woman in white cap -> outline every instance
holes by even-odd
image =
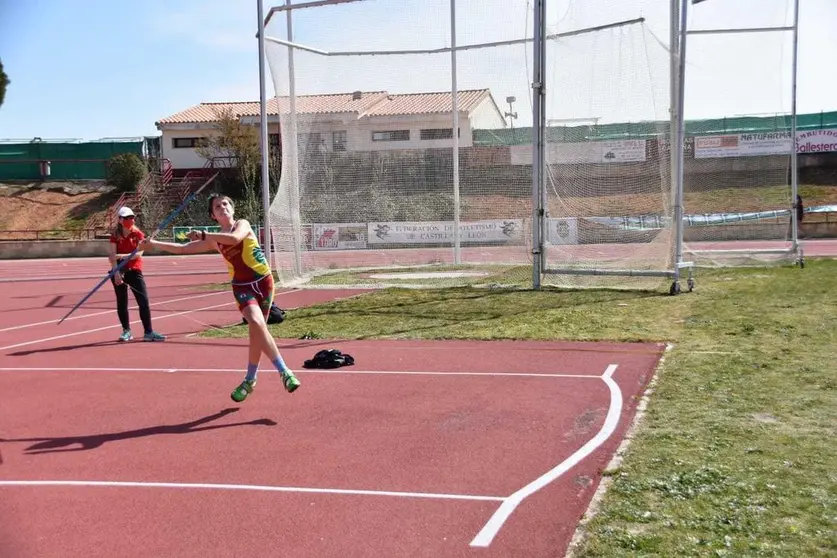
[[[120,343],[133,340],[128,310],[128,286],[133,290],[135,299],[139,308],[139,313],[144,329],[143,341],[163,341],[166,337],[152,330],[151,315],[147,292],[142,271],[143,266],[142,251],[137,251],[130,261],[123,266],[119,273],[114,274],[111,280],[115,291],[117,303],[117,312],[123,331],[119,338]],[[135,225],[135,213],[128,207],[121,207],[118,212],[118,222],[114,232],[110,238],[109,252],[108,257],[112,268],[116,267],[137,248],[140,243],[145,237],[144,233]]]

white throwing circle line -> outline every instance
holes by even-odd
[[[500,506],[469,545],[473,547],[488,547],[505,522],[522,501],[561,476],[588,456],[610,437],[616,429],[621,414],[623,399],[619,385],[611,378],[618,365],[610,364],[601,377],[610,390],[610,405],[603,425],[597,434],[569,457],[552,469],[504,499]]]

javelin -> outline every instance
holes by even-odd
[[[139,246],[136,247],[128,257],[122,259],[118,266],[112,269],[108,274],[58,322],[58,326],[65,320],[79,307],[97,291],[103,284],[109,280],[127,264],[139,250]],[[157,227],[149,238],[154,238],[162,229],[166,228],[169,224],[212,180],[208,180],[199,189],[189,195],[176,209],[171,212],[161,224]]]

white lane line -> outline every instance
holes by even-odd
[[[149,307],[155,307],[182,301],[219,295],[220,294],[225,294],[229,295],[229,290],[219,291],[206,294],[195,295],[169,300],[152,303]],[[53,319],[51,320],[14,326],[0,329],[0,333],[8,331],[12,331],[41,325],[56,324],[57,320]],[[93,317],[107,314],[111,314],[116,310],[110,310],[81,315],[67,318],[67,321]],[[128,310],[136,310],[139,306],[130,306]]]
[[[0,278],[0,283],[11,283],[41,281],[63,281],[93,279],[101,279],[104,274],[74,275],[56,276],[54,275],[39,274],[21,278]],[[144,277],[176,276],[193,275],[227,275],[226,271],[222,270],[184,270],[183,271],[163,272],[144,272]]]
[[[87,256],[85,257],[35,258],[15,260],[6,260],[0,261],[0,268],[4,267],[29,266],[40,266],[58,264],[65,266],[69,263],[82,265],[91,262],[102,262],[105,256]],[[183,261],[190,261],[207,260],[218,261],[218,254],[203,253],[188,255],[160,254],[151,255],[147,256],[145,260],[148,265],[167,264],[170,262],[175,265]]]
[[[569,457],[554,468],[504,499],[500,506],[469,545],[473,547],[488,547],[505,522],[523,500],[560,477],[602,445],[614,432],[618,424],[622,409],[623,401],[621,390],[612,377],[618,365],[610,364],[601,377],[610,390],[610,406],[603,425],[597,434]]]
[[[294,373],[331,375],[346,374],[382,375],[417,376],[446,376],[489,377],[566,378],[601,380],[601,375],[544,374],[534,373],[494,372],[456,372],[434,371],[393,371],[353,370],[344,368],[327,370],[319,369],[306,369],[302,368]],[[120,368],[112,367],[0,367],[0,372],[146,372],[161,373],[184,372],[237,373],[241,372],[240,368],[227,369],[221,368],[140,368],[124,367]],[[269,370],[265,373],[273,373]]]
[[[0,487],[29,487],[33,486],[42,487],[96,487],[141,488],[192,489],[217,490],[231,490],[296,493],[307,493],[337,495],[383,496],[392,497],[476,501],[503,501],[504,497],[490,496],[432,493],[383,491],[346,489],[314,488],[255,485],[223,484],[195,483],[94,481],[24,480],[0,480]]]
[[[56,340],[110,329],[121,329],[121,325],[117,324],[97,328],[69,333],[51,337],[28,341],[11,345],[0,347],[0,351],[26,346],[34,344]],[[154,317],[155,322],[169,318],[206,310],[227,306],[235,307],[235,300],[226,302],[210,306]],[[134,324],[141,323],[141,319],[137,319],[129,323]]]
[[[223,294],[230,294],[230,290],[214,291],[207,294],[193,295],[186,297],[153,303],[149,306],[154,307],[181,301],[201,298]],[[45,325],[57,323],[55,319],[51,320],[0,329],[0,333],[20,329],[41,325]],[[104,311],[67,318],[67,321],[97,316],[111,313],[115,310]],[[277,297],[300,291],[301,289],[296,288],[285,291],[276,293],[275,297]],[[131,306],[128,310],[136,310],[139,306]]]

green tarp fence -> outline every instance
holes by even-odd
[[[93,180],[105,178],[105,162],[115,155],[125,153],[134,153],[143,158],[143,140],[131,141],[62,143],[56,142],[0,143],[0,180],[30,180],[37,181],[42,179],[40,161],[50,161],[49,180]]]
[[[548,126],[545,134],[547,142],[575,142],[601,140],[636,139],[651,139],[670,132],[669,121],[651,122],[620,123],[571,126]],[[788,114],[765,117],[736,117],[685,121],[685,132],[687,136],[779,132],[789,132],[791,128],[791,120]],[[478,146],[528,145],[532,140],[532,127],[523,127],[512,129],[478,129],[473,131],[473,145]],[[797,131],[832,128],[837,128],[837,111],[797,115]]]

